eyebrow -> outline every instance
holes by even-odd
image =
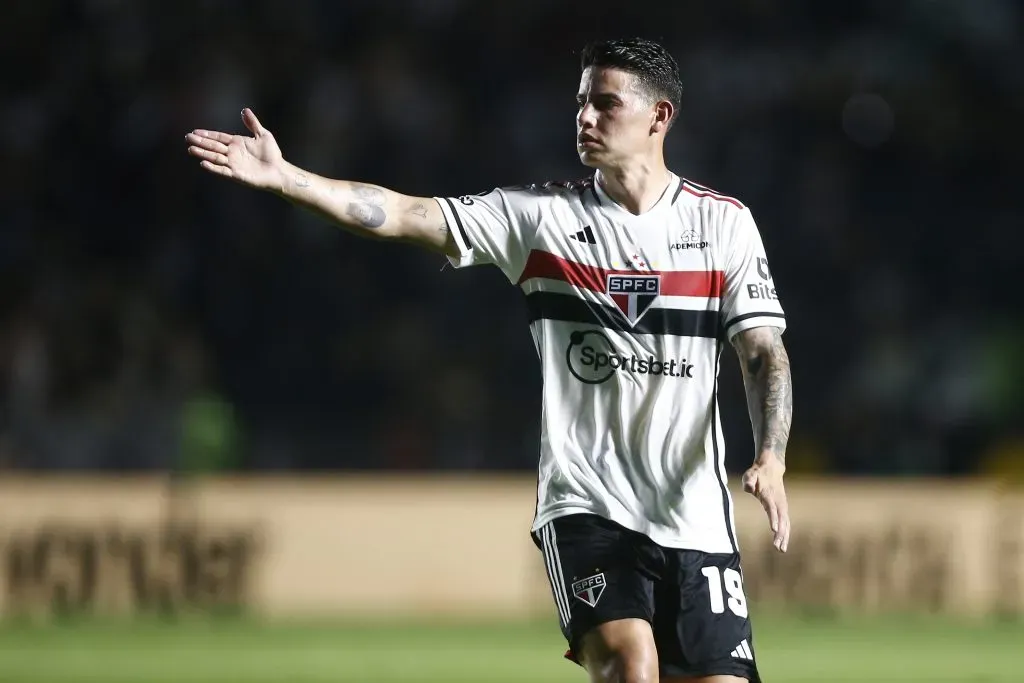
[[[616,93],[599,92],[592,95],[591,99],[597,101],[607,101],[622,102],[621,97]],[[580,102],[586,99],[586,93],[579,93],[576,97],[577,102]]]

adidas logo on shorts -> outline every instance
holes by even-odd
[[[740,659],[753,660],[753,654],[746,639],[743,639],[739,645],[731,654],[732,657]]]

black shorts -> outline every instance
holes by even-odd
[[[759,683],[754,657],[752,632],[743,587],[738,553],[715,554],[661,547],[647,537],[596,515],[577,514],[558,518],[534,533],[534,540],[542,550],[559,615],[562,631],[569,644],[568,658],[578,662],[575,656],[582,636],[602,623],[625,618],[642,618],[652,625],[662,676],[734,675]]]

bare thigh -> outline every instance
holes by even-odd
[[[581,640],[580,661],[588,672],[592,683],[658,683],[658,660],[653,632],[649,623],[642,619],[629,618],[606,622],[592,629]]]
[[[662,678],[660,683],[747,683],[749,679],[730,675],[711,675],[713,676],[690,677],[676,677]]]

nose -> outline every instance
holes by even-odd
[[[595,125],[595,109],[591,103],[588,102],[579,108],[576,119],[577,126],[580,130],[586,127],[591,127]]]

